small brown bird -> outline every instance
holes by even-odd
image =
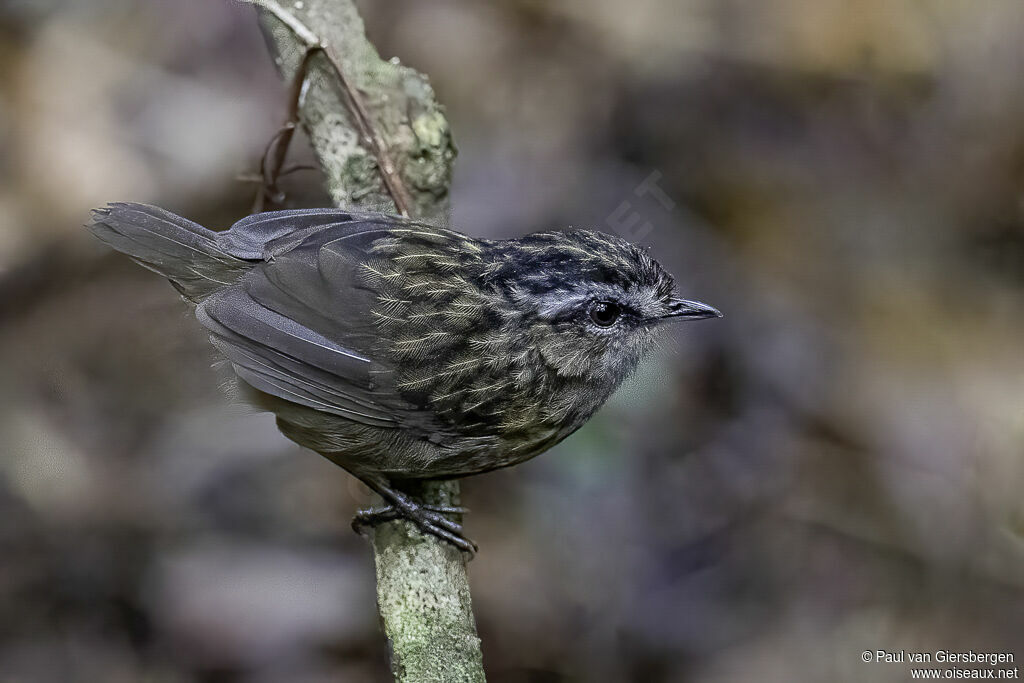
[[[675,296],[673,278],[644,251],[619,238],[591,231],[545,232],[505,241],[484,240],[395,216],[323,208],[253,214],[223,232],[214,232],[165,210],[141,204],[117,203],[95,211],[89,229],[103,241],[168,279],[185,299],[196,304],[196,316],[232,367],[251,402],[274,413],[283,435],[331,459],[380,494],[390,506],[358,514],[355,522],[368,523],[401,517],[471,553],[475,547],[447,515],[462,509],[418,504],[400,490],[402,480],[462,477],[520,463],[543,452],[582,426],[632,371],[651,346],[656,330],[667,321],[721,316],[715,308]]]

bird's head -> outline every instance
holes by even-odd
[[[645,251],[618,237],[590,231],[537,233],[509,243],[515,254],[507,254],[504,285],[517,310],[523,311],[532,339],[545,363],[560,376],[596,382],[612,390],[635,369],[639,361],[651,348],[657,330],[670,321],[690,320],[722,316],[720,312],[708,305],[677,297],[673,277]]]

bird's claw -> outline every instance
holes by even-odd
[[[352,528],[361,535],[367,527],[400,519],[405,519],[414,523],[421,531],[442,539],[450,543],[463,552],[468,553],[471,559],[478,550],[478,546],[471,540],[464,536],[462,525],[446,517],[447,514],[464,514],[469,511],[464,507],[426,504],[414,504],[400,508],[389,504],[383,506],[359,510],[352,519]]]

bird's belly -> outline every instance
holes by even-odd
[[[414,475],[418,478],[447,477],[463,477],[487,472],[519,464],[543,453],[572,433],[576,429],[550,427],[533,430],[531,434],[507,435],[484,440],[476,437],[456,441],[436,450],[423,474]]]
[[[570,435],[588,421],[610,392],[603,387],[589,387],[588,393],[575,390],[551,394],[545,402],[531,396],[517,402],[513,396],[506,396],[502,418],[484,426],[485,420],[478,420],[479,429],[443,439],[431,458],[428,468],[430,472],[419,476],[425,477],[458,477],[481,473],[518,464],[539,455]],[[458,434],[456,422],[452,429]]]

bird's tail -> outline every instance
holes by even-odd
[[[154,206],[132,203],[114,203],[93,211],[92,220],[86,227],[99,239],[113,248],[124,253],[141,265],[169,279],[178,291],[189,300],[197,303],[219,289],[234,282],[250,268],[251,264],[228,254],[217,245],[216,233],[182,217]]]

